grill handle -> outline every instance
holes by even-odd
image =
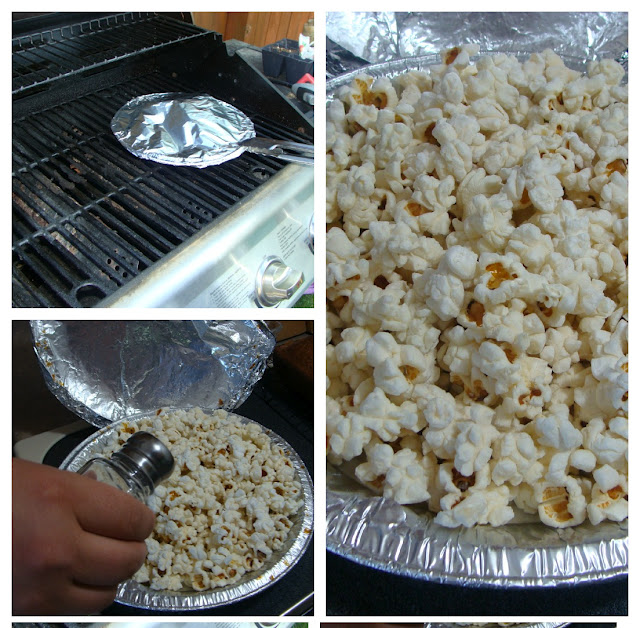
[[[251,152],[264,155],[272,156],[282,160],[305,165],[312,165],[314,162],[313,156],[314,150],[314,146],[310,144],[301,143],[290,141],[282,141],[274,139],[255,137],[244,141],[239,144]]]

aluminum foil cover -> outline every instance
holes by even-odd
[[[179,93],[157,93],[136,97],[124,105],[114,116],[111,123],[111,129],[120,142],[133,154],[139,157],[166,164],[192,166],[200,168],[216,165],[239,156],[245,149],[238,144],[256,136],[252,121],[236,107],[207,95],[198,95]]]
[[[327,13],[326,31],[327,37],[353,54],[371,63],[390,61],[395,59],[436,53],[462,43],[477,43],[484,50],[541,50],[551,47],[556,53],[588,60],[606,57],[617,59],[626,64],[628,44],[628,14],[617,12],[538,12],[534,13],[518,12],[428,13],[361,12],[357,13]],[[343,55],[342,69],[339,54],[332,50],[330,67],[333,76],[355,68],[357,62],[352,55]]]
[[[278,551],[274,553],[261,569],[246,575],[236,583],[207,591],[188,591],[182,592],[154,590],[133,580],[129,580],[119,585],[116,597],[117,602],[133,607],[154,610],[176,610],[189,611],[216,607],[236,602],[254,595],[272,585],[287,573],[299,560],[308,546],[312,535],[313,525],[313,488],[310,476],[301,458],[285,440],[270,430],[266,430],[273,443],[283,448],[289,457],[301,483],[304,497],[304,504],[284,546]],[[125,420],[130,423],[150,415],[148,413],[138,413],[102,428],[79,445],[63,462],[60,468],[71,471],[78,471],[86,462],[106,448],[112,434],[118,429],[119,423]],[[257,423],[247,418],[235,415],[242,423]],[[156,417],[155,409],[150,416]]]
[[[262,377],[275,344],[275,338],[264,324],[256,321],[31,321],[35,351],[44,372],[46,383],[58,400],[89,423],[101,427],[121,418],[143,411],[150,411],[163,406],[235,409],[248,397],[257,381]]]
[[[627,522],[604,522],[598,526],[585,523],[574,528],[555,529],[538,522],[525,520],[496,528],[481,526],[470,529],[448,529],[435,524],[433,514],[424,507],[405,507],[378,496],[349,477],[351,471],[327,466],[327,549],[362,564],[420,579],[463,585],[509,586],[552,586],[602,580],[628,574],[628,553]],[[378,50],[369,58],[389,57],[393,60],[354,70],[327,82],[328,98],[362,71],[373,77],[396,75],[411,70],[424,70],[441,61],[438,54],[426,54],[420,57],[398,59],[393,56],[427,51],[428,40],[438,50],[462,43],[478,41],[487,46],[480,52],[511,51],[523,61],[531,52],[549,47],[573,52],[560,55],[569,67],[584,71],[587,59],[597,55],[619,57],[626,44],[627,14],[472,14],[479,23],[471,28],[463,14],[368,14],[328,14],[327,35],[331,37],[348,29],[349,36],[340,37],[343,44],[366,39],[368,45],[353,51],[362,56]],[[480,25],[485,25],[487,34],[479,38]],[[466,27],[460,41],[460,20]]]

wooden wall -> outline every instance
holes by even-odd
[[[228,12],[224,13],[212,12],[192,12],[193,20],[196,25],[222,34],[224,40],[236,39],[258,47],[262,47],[284,38],[292,39],[297,41],[304,24],[315,15],[311,12],[284,13],[270,12]]]

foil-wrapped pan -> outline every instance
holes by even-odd
[[[573,528],[555,529],[538,522],[511,523],[500,527],[477,526],[469,529],[450,529],[434,523],[435,515],[423,507],[402,506],[391,500],[375,495],[334,467],[328,464],[327,481],[327,549],[363,565],[415,578],[446,583],[495,586],[551,586],[597,581],[624,575],[628,572],[627,522],[604,522],[598,526],[585,523]]]
[[[254,125],[248,117],[234,106],[207,95],[194,95],[178,93],[158,93],[138,96],[122,106],[114,116],[111,123],[112,131],[125,148],[136,156],[171,165],[190,165],[198,167],[205,167],[218,164],[238,156],[244,151],[240,143],[255,136]]]
[[[35,352],[43,369],[47,385],[58,400],[85,420],[99,427],[131,414],[169,406],[235,409],[248,397],[256,383],[263,375],[276,340],[265,324],[255,321],[45,321],[31,321]]]
[[[261,569],[247,574],[239,581],[230,585],[206,591],[157,591],[133,580],[129,580],[119,585],[115,601],[133,607],[158,611],[190,611],[216,607],[236,602],[259,593],[279,580],[297,563],[309,545],[313,528],[313,493],[312,482],[309,473],[300,457],[284,439],[270,430],[265,430],[273,443],[285,450],[302,485],[304,504],[284,546],[272,555]],[[134,422],[156,415],[155,411],[151,413],[141,413],[129,416],[104,427],[80,444],[63,462],[60,468],[71,471],[77,471],[90,459],[103,451],[112,436],[123,421]],[[234,415],[244,423],[256,423],[248,418]]]
[[[624,576],[628,573],[628,522],[605,521],[596,527],[587,522],[573,528],[557,529],[532,520],[495,527],[479,526],[469,529],[449,529],[434,523],[434,515],[424,506],[406,507],[376,495],[352,479],[344,471],[327,464],[327,549],[350,560],[385,571],[424,580],[461,585],[519,587],[539,586],[548,587],[598,581]],[[413,58],[404,58],[376,64],[344,74],[327,82],[327,99],[331,100],[339,88],[350,83],[359,73],[377,77],[393,77],[408,71],[427,71],[431,65],[442,63],[439,55],[431,54]],[[580,58],[560,55],[567,67],[585,72],[587,62]],[[530,56],[530,51],[491,50],[480,51],[478,55],[502,52],[515,55],[521,62]]]
[[[131,100],[121,107],[112,118],[111,127],[114,134],[124,147],[135,156],[165,164],[203,168],[214,166],[235,158],[247,151],[273,156],[288,161],[305,164],[313,163],[313,146],[294,142],[257,138],[253,123],[247,115],[232,105],[206,94],[190,94],[169,92],[142,95]]]

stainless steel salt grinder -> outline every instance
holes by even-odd
[[[148,432],[140,431],[133,434],[125,443],[120,450],[113,453],[110,459],[99,457],[94,458],[87,462],[78,472],[120,489],[144,502],[153,492],[155,487],[170,475],[174,466],[174,459],[168,448],[158,439]]]

